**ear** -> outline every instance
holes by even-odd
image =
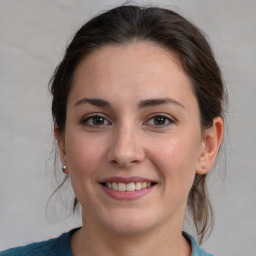
[[[217,156],[223,137],[224,125],[223,119],[221,117],[217,117],[213,119],[213,123],[212,127],[205,129],[203,136],[201,149],[198,161],[198,165],[197,168],[196,173],[200,175],[207,174],[211,169]]]
[[[60,159],[63,166],[67,166],[68,161],[67,161],[65,145],[65,141],[64,136],[60,131],[58,127],[58,126],[55,125],[54,130],[55,137],[58,142],[59,149],[60,155]],[[67,168],[64,172],[65,174],[69,174],[68,169]]]

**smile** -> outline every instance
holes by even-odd
[[[136,191],[147,188],[156,184],[155,182],[149,182],[143,181],[145,182],[132,182],[125,184],[127,183],[117,182],[109,182],[103,183],[104,186],[112,190],[120,191],[125,192],[123,191],[131,192]]]
[[[110,177],[100,181],[100,184],[104,192],[109,196],[114,199],[119,200],[132,200],[140,198],[149,193],[154,189],[158,183],[152,180],[146,178],[133,176],[135,177]]]

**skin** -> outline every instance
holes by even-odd
[[[211,169],[217,154],[222,139],[223,129],[223,120],[219,117],[215,118],[213,128],[201,131],[198,102],[192,90],[190,82],[175,54],[148,42],[134,42],[123,46],[105,46],[88,55],[76,69],[73,85],[68,97],[65,132],[61,133],[55,127],[55,134],[60,146],[62,164],[67,166],[66,172],[70,177],[75,194],[82,206],[83,227],[72,236],[71,244],[74,255],[159,255],[191,255],[190,245],[182,235],[182,228],[188,195],[196,173],[205,174]],[[137,176],[152,180],[157,183],[149,193],[134,200],[116,200],[105,193],[99,182],[103,179],[114,176],[123,177]],[[99,99],[108,102],[106,106],[101,105],[84,99]],[[145,100],[166,99],[160,104],[145,104]],[[162,116],[160,123],[156,116]],[[95,115],[102,117],[97,119]]]

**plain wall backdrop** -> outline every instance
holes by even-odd
[[[113,7],[124,2],[115,0],[0,0],[0,194],[0,250],[57,236],[61,233],[79,225],[78,218],[70,217],[67,221],[63,217],[54,217],[54,212],[50,213],[46,211],[46,203],[56,185],[54,182],[52,149],[53,137],[50,103],[51,99],[47,89],[48,83],[54,69],[60,60],[67,44],[71,39],[75,31],[87,20],[99,12]],[[203,247],[218,256],[231,256],[255,255],[256,228],[256,73],[256,0],[190,0],[151,1],[133,1],[130,3],[149,3],[170,8],[179,12],[200,27],[209,37],[222,71],[229,93],[228,134],[225,145],[226,153],[226,172],[224,176],[225,164],[215,170],[211,180],[210,193],[214,206],[216,218],[215,227],[212,234]],[[60,199],[51,200],[50,208],[56,204],[56,208],[61,216]]]

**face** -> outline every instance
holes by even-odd
[[[84,220],[92,226],[119,233],[135,233],[161,227],[173,228],[182,226],[188,194],[193,183],[194,177],[200,165],[200,158],[205,147],[200,126],[198,104],[192,90],[190,82],[177,58],[173,53],[147,42],[136,42],[123,46],[106,46],[92,53],[81,62],[76,71],[73,86],[68,97],[66,123],[65,132],[61,135],[60,146],[62,163],[66,166],[76,195],[82,206]]]

